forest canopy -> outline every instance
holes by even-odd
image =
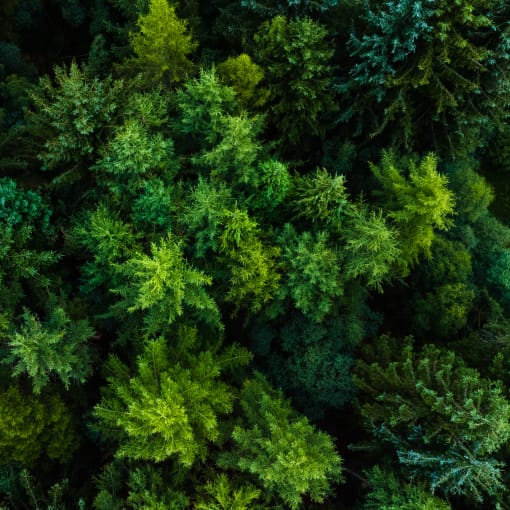
[[[0,13],[0,510],[504,510],[510,508],[510,127],[510,6],[498,0],[3,0]]]

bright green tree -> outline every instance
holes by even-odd
[[[233,396],[231,388],[219,379],[223,371],[247,363],[250,357],[246,350],[233,346],[220,354],[205,350],[194,355],[193,347],[196,343],[196,331],[185,326],[178,329],[171,349],[163,338],[149,342],[142,355],[137,358],[137,374],[131,377],[128,368],[115,357],[111,357],[109,363],[110,376],[108,390],[100,403],[95,408],[95,415],[99,418],[100,426],[105,432],[113,431],[113,436],[121,441],[116,456],[131,459],[142,459],[160,462],[175,456],[180,464],[189,467],[197,460],[206,458],[209,443],[220,440],[219,417],[232,412]]]
[[[222,116],[215,127],[218,131],[218,141],[210,150],[203,153],[194,160],[199,164],[205,165],[210,171],[212,177],[216,180],[224,180],[230,182],[232,186],[249,184],[253,186],[257,185],[259,180],[258,171],[256,164],[262,145],[256,139],[261,127],[260,118],[250,118],[243,114],[238,116]]]
[[[162,133],[150,134],[143,124],[134,119],[129,119],[121,126],[116,129],[114,136],[101,151],[103,157],[94,165],[94,170],[101,171],[118,176],[128,176],[146,173],[151,170],[163,172],[171,169],[175,170],[174,151],[172,140],[163,138]]]
[[[349,207],[348,196],[345,185],[345,177],[342,175],[331,175],[325,168],[317,169],[314,174],[296,178],[294,184],[294,191],[293,204],[297,214],[307,219],[333,228],[339,229],[346,214]]]
[[[451,506],[447,502],[432,495],[428,492],[425,486],[413,484],[401,484],[393,472],[384,470],[378,466],[375,466],[367,473],[370,484],[370,489],[365,499],[363,506],[363,510],[451,510]]]
[[[184,258],[182,251],[182,243],[175,236],[169,235],[158,243],[151,243],[151,254],[137,253],[118,267],[120,277],[118,286],[111,291],[121,296],[121,300],[113,306],[112,310],[122,316],[127,312],[131,313],[140,310],[147,312],[145,320],[148,331],[154,333],[159,331],[167,325],[171,324],[184,314],[194,311],[197,317],[212,325],[219,325],[219,313],[216,303],[208,294],[205,287],[211,285],[212,281],[211,277],[189,265]]]
[[[180,112],[177,128],[185,137],[192,137],[197,147],[210,149],[217,141],[221,132],[219,125],[222,118],[226,115],[238,114],[238,106],[234,89],[221,83],[214,68],[209,70],[201,69],[199,77],[190,79],[185,82],[183,88],[177,92],[176,102]]]
[[[225,211],[229,209],[233,204],[233,200],[231,194],[231,190],[222,182],[209,183],[206,179],[199,178],[198,182],[187,196],[187,201],[178,219],[182,224],[182,228],[186,228],[193,237],[192,243],[195,258],[203,258],[211,252],[217,252],[219,249],[219,239],[222,232],[225,219]]]
[[[49,382],[52,375],[56,375],[68,390],[72,381],[84,382],[91,372],[91,358],[86,342],[94,333],[87,320],[72,321],[61,306],[55,306],[50,309],[47,320],[43,322],[39,321],[27,308],[22,316],[23,324],[11,337],[8,342],[9,352],[3,363],[13,365],[12,375],[15,376],[26,373],[31,379],[34,393],[38,395]]]
[[[197,45],[188,29],[187,22],[178,18],[175,12],[175,7],[169,5],[167,0],[149,0],[149,12],[140,16],[137,23],[139,31],[130,34],[130,41],[135,57],[131,59],[130,64],[141,70],[152,81],[158,82],[164,80],[170,83],[183,81],[192,70],[194,66],[188,57],[195,49]]]
[[[275,210],[279,205],[284,203],[285,198],[289,195],[293,185],[290,173],[286,164],[275,159],[271,158],[262,162],[258,165],[260,177],[260,185],[255,193],[253,201],[254,207],[263,211]]]
[[[361,277],[368,287],[382,290],[381,284],[393,276],[400,252],[397,231],[389,225],[381,211],[369,211],[365,205],[361,203],[351,207],[345,227],[341,232],[345,243],[346,274],[348,278],[356,278]]]
[[[121,220],[117,214],[105,205],[101,204],[93,211],[86,212],[76,223],[70,234],[70,244],[76,250],[90,255],[83,266],[84,282],[82,289],[88,293],[102,287],[109,289],[118,284],[119,272],[119,264],[121,264],[140,250],[140,235],[134,232],[131,225]]]
[[[293,509],[298,509],[305,494],[313,501],[322,502],[331,490],[331,483],[340,481],[341,460],[335,449],[331,437],[324,433],[316,430],[306,419],[298,416],[279,392],[275,392],[261,376],[245,381],[240,398],[244,413],[245,424],[235,426],[232,435],[234,443],[232,451],[220,455],[219,462],[220,466],[228,467],[253,474],[268,494],[277,496]]]
[[[277,290],[280,277],[278,270],[277,260],[280,250],[276,247],[263,242],[257,223],[245,212],[236,208],[231,211],[225,211],[222,232],[219,239],[219,253],[226,264],[230,273],[228,289],[226,299],[234,303],[237,308],[244,306],[253,311],[259,311],[274,295]]]
[[[371,164],[371,169],[382,189],[375,191],[381,198],[383,209],[394,224],[399,234],[399,246],[401,250],[402,269],[404,274],[408,273],[411,266],[415,264],[421,254],[430,255],[430,247],[434,239],[434,230],[446,230],[453,224],[450,217],[454,211],[454,196],[447,186],[448,181],[446,176],[440,174],[437,170],[437,160],[433,154],[429,154],[418,163],[414,161],[398,161],[394,153],[390,151],[383,151],[380,166]],[[408,167],[408,173],[401,167]]]
[[[249,55],[244,53],[235,57],[231,57],[217,66],[217,72],[220,79],[235,90],[238,99],[242,106],[248,110],[263,106],[268,98],[269,91],[258,86],[265,75],[262,68],[252,61]]]
[[[260,497],[260,490],[248,484],[244,484],[239,487],[233,484],[225,474],[221,473],[213,481],[209,481],[202,487],[197,490],[203,494],[197,500],[194,506],[194,510],[247,510],[260,508],[256,503],[252,503]]]

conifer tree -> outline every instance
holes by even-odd
[[[247,213],[236,208],[231,211],[225,211],[224,222],[224,227],[220,237],[219,252],[227,265],[230,273],[228,293],[226,299],[234,303],[237,308],[244,306],[253,311],[258,311],[271,299],[278,288],[278,282],[280,278],[276,259],[280,252],[278,247],[262,243],[260,232],[257,223],[249,217]]]
[[[332,68],[330,63],[333,52],[326,39],[327,31],[323,26],[309,18],[302,18],[291,22],[283,16],[275,16],[272,20],[264,22],[254,37],[256,48],[254,56],[265,72],[265,81],[269,90],[268,105],[272,112],[271,122],[278,130],[282,142],[296,146],[310,134],[321,135],[323,131],[323,118],[326,113],[335,109],[332,90]]]
[[[251,57],[248,54],[244,53],[235,57],[230,57],[226,60],[217,66],[217,73],[222,82],[233,88],[239,101],[243,107],[249,110],[263,106],[267,100],[268,94],[268,90],[260,87],[259,85],[264,76],[263,69],[252,61]]]
[[[330,436],[322,432],[318,432],[309,424],[307,419],[298,417],[280,393],[273,391],[261,375],[245,382],[241,395],[241,404],[243,408],[245,424],[235,426],[232,435],[234,446],[232,451],[219,456],[219,466],[228,467],[253,474],[265,490],[281,499],[292,509],[298,509],[305,494],[313,501],[322,502],[329,492],[332,483],[340,480],[341,460],[335,449]]]
[[[501,489],[501,464],[492,457],[510,438],[510,404],[504,396],[501,384],[482,378],[476,370],[466,367],[462,359],[451,351],[444,351],[432,345],[425,345],[420,353],[415,351],[409,338],[400,345],[390,337],[381,337],[377,344],[365,348],[365,360],[357,362],[355,381],[363,394],[361,411],[369,431],[379,439],[395,446],[401,464],[408,467],[410,476],[426,481],[432,490],[440,490],[445,494],[459,494],[482,500],[485,493],[494,494]]]
[[[84,382],[91,371],[91,365],[90,352],[85,343],[95,332],[86,320],[71,321],[62,306],[55,306],[50,309],[48,319],[42,323],[30,312],[26,309],[23,315],[23,324],[20,329],[14,333],[8,342],[9,353],[2,363],[13,364],[12,376],[16,376],[25,373],[30,377],[34,392],[37,396],[50,380],[50,376],[54,374],[59,378],[68,390],[72,380]]]
[[[372,136],[379,134],[388,127],[390,139],[397,145],[467,155],[485,142],[487,133],[496,125],[502,126],[507,115],[508,91],[508,33],[498,28],[502,6],[495,0],[460,0],[452,3],[448,0],[392,0],[367,4],[359,34],[352,33],[350,40],[351,55],[354,61],[351,71],[351,80],[346,82],[344,91],[349,91],[345,117],[358,113],[368,122],[362,128]]]
[[[149,13],[140,15],[137,22],[139,31],[130,34],[130,42],[135,55],[129,63],[142,71],[149,81],[156,82],[163,80],[172,83],[183,81],[193,69],[193,65],[188,57],[195,49],[197,45],[189,32],[187,22],[178,18],[175,12],[175,7],[169,5],[167,0],[149,0]]]
[[[433,154],[429,154],[418,163],[414,161],[398,161],[393,152],[389,151],[383,151],[380,166],[371,164],[371,169],[382,189],[375,192],[381,199],[384,209],[393,221],[399,234],[399,244],[404,274],[408,273],[411,266],[415,264],[421,254],[429,255],[431,245],[434,239],[434,230],[447,230],[452,223],[450,216],[454,211],[454,196],[447,186],[447,177],[437,172],[437,160]],[[408,173],[401,167],[405,165],[408,169]]]
[[[281,257],[284,277],[279,288],[278,298],[282,301],[290,297],[295,307],[307,316],[318,322],[335,309],[338,299],[344,292],[344,282],[341,267],[341,258],[339,254],[330,244],[327,232],[321,231],[315,235],[309,232],[298,234],[291,224],[286,224],[278,240],[282,250]]]
[[[381,283],[394,275],[400,251],[397,231],[388,224],[381,211],[369,211],[365,204],[360,203],[352,207],[342,234],[345,244],[346,273],[349,278],[356,278],[361,277],[368,287],[382,290]]]
[[[160,462],[175,456],[181,465],[189,467],[197,460],[207,458],[208,443],[220,440],[219,416],[232,412],[233,393],[230,387],[219,379],[222,372],[230,368],[248,363],[250,356],[244,349],[234,346],[219,354],[205,350],[197,354],[192,351],[197,341],[195,329],[180,326],[173,341],[174,345],[170,348],[165,339],[161,338],[149,342],[142,355],[137,358],[137,374],[131,377],[128,368],[115,357],[111,357],[108,365],[110,371],[109,388],[101,402],[95,409],[95,415],[99,418],[101,428],[121,441],[116,456],[131,459],[142,459]]]
[[[74,62],[68,68],[55,66],[54,71],[56,85],[46,76],[40,79],[39,84],[30,95],[36,110],[29,116],[34,132],[45,139],[44,148],[39,155],[45,169],[53,169],[63,164],[78,163],[84,160],[90,160],[98,147],[100,135],[112,120],[119,106],[120,94],[124,83],[109,77],[103,80],[90,76]]]
[[[147,312],[145,321],[148,332],[155,334],[174,322],[186,311],[196,313],[196,317],[213,326],[219,324],[219,312],[216,304],[204,288],[212,284],[212,278],[189,265],[183,257],[182,244],[175,236],[169,235],[158,243],[151,243],[151,254],[137,253],[117,268],[121,277],[117,286],[112,292],[121,296],[121,300],[112,307],[112,311],[120,316],[140,310]]]
[[[451,506],[447,502],[432,495],[428,492],[425,486],[412,484],[401,484],[393,472],[385,470],[378,466],[375,466],[367,473],[370,484],[370,490],[365,499],[363,506],[363,510],[451,510]]]
[[[220,473],[213,481],[209,481],[201,489],[203,495],[199,497],[193,508],[196,510],[247,510],[260,508],[257,504],[252,502],[258,499],[260,495],[260,490],[250,485],[235,486],[224,473]]]
[[[76,437],[72,427],[72,417],[68,408],[58,396],[50,392],[38,397],[26,394],[15,384],[0,392],[0,452],[3,459],[20,463],[26,465],[31,465],[43,455],[48,458],[63,461],[68,460],[78,445]]]

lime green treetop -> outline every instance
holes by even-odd
[[[131,46],[135,54],[132,63],[155,81],[166,80],[171,83],[182,81],[193,69],[193,63],[187,58],[197,46],[188,30],[187,22],[178,18],[175,12],[175,7],[169,5],[167,0],[150,0],[148,13],[140,16],[137,23],[140,31],[130,34]]]

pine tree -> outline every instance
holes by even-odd
[[[72,417],[68,408],[58,396],[49,392],[37,397],[29,394],[24,394],[18,386],[12,385],[0,393],[0,451],[2,458],[11,461],[19,462],[27,466],[32,464],[43,455],[48,458],[63,461],[68,460],[78,445],[76,437],[72,428]]]
[[[278,298],[282,301],[290,297],[295,307],[312,319],[319,322],[329,313],[333,312],[340,296],[344,294],[344,282],[340,264],[341,260],[339,253],[330,245],[327,232],[321,231],[314,235],[307,231],[299,235],[291,224],[286,224],[278,240],[282,250],[281,258],[284,276],[282,280],[278,294]]]
[[[277,128],[281,142],[296,146],[309,135],[321,135],[323,131],[323,118],[325,114],[335,109],[332,90],[332,68],[330,63],[333,52],[326,39],[327,31],[323,26],[309,18],[304,18],[289,22],[284,16],[275,16],[272,20],[264,22],[254,37],[256,48],[254,56],[265,72],[265,81],[269,90],[268,105],[271,111],[271,124]]]
[[[394,145],[459,154],[469,154],[483,144],[493,127],[503,125],[507,114],[506,105],[508,101],[508,33],[497,28],[505,8],[495,0],[460,0],[453,3],[447,0],[391,0],[367,4],[358,36],[352,33],[349,44],[353,63],[350,80],[346,80],[342,88],[347,94],[345,118],[359,114],[364,130],[373,136],[387,130]]]
[[[445,494],[460,494],[480,500],[484,493],[493,494],[500,490],[501,464],[492,457],[510,438],[510,404],[504,396],[501,384],[482,378],[476,370],[466,367],[462,359],[451,351],[444,351],[432,345],[425,345],[419,353],[415,351],[409,338],[401,345],[387,337],[383,337],[365,350],[365,361],[359,361],[355,371],[355,381],[363,394],[361,411],[368,429],[379,440],[393,445],[397,452],[400,464],[408,468],[409,476],[426,481],[432,490],[438,489]]]
[[[139,16],[137,23],[139,31],[130,34],[130,40],[131,46],[136,56],[128,63],[141,70],[150,82],[158,82],[162,80],[172,83],[183,81],[193,69],[193,63],[187,58],[197,46],[188,30],[187,22],[178,18],[175,12],[175,7],[169,5],[167,0],[150,0],[148,13]]]
[[[44,148],[39,155],[45,169],[55,169],[60,165],[90,160],[98,147],[101,134],[112,120],[118,108],[123,82],[112,80],[111,76],[103,80],[91,77],[74,62],[68,68],[55,66],[54,71],[56,86],[47,75],[39,80],[39,84],[30,95],[35,108],[29,117],[35,132],[44,138]]]
[[[218,378],[224,370],[247,363],[250,357],[246,350],[233,346],[220,355],[205,350],[194,355],[192,348],[196,341],[196,331],[186,327],[180,327],[171,350],[163,337],[149,342],[142,355],[138,357],[136,375],[130,376],[128,368],[115,357],[111,357],[109,363],[109,388],[101,402],[95,409],[95,415],[99,418],[101,427],[105,432],[113,431],[113,435],[121,441],[116,455],[121,458],[150,460],[160,462],[175,456],[181,465],[189,467],[197,460],[206,458],[209,443],[220,440],[219,417],[232,412],[233,396],[232,389]]]
[[[212,284],[212,278],[189,265],[184,258],[182,251],[182,243],[173,235],[169,235],[158,243],[151,243],[151,254],[137,253],[118,267],[119,283],[111,292],[121,296],[121,300],[112,307],[112,311],[120,316],[140,310],[147,312],[145,322],[148,332],[155,334],[174,322],[185,313],[194,312],[198,318],[211,325],[219,325],[219,312],[216,304],[204,288]]]
[[[68,390],[73,379],[83,383],[91,372],[91,357],[86,341],[95,333],[86,320],[71,321],[62,306],[55,306],[50,309],[48,319],[42,323],[26,308],[23,317],[23,324],[19,330],[15,332],[8,342],[9,348],[9,355],[1,362],[13,365],[12,376],[17,376],[25,373],[30,377],[34,392],[37,396],[50,380],[50,376],[54,374],[59,378]]]
[[[233,484],[225,474],[221,473],[212,481],[208,481],[198,492],[204,493],[198,499],[194,506],[194,510],[247,510],[261,508],[256,504],[251,503],[260,497],[260,490],[250,485],[245,484],[239,487]]]
[[[235,90],[237,98],[243,107],[249,110],[263,106],[267,100],[269,91],[259,86],[264,76],[263,69],[251,60],[250,56],[244,53],[235,57],[230,57],[226,60],[217,66],[217,72],[221,81]]]
[[[292,509],[298,508],[306,494],[312,501],[322,502],[330,491],[331,483],[340,480],[341,459],[336,452],[330,436],[322,432],[318,432],[309,424],[307,419],[298,417],[280,393],[273,391],[261,375],[245,382],[241,395],[241,404],[243,408],[245,424],[235,426],[232,435],[234,443],[232,451],[220,455],[219,465],[250,473],[258,479],[264,490],[280,498]]]
[[[236,208],[231,211],[225,211],[223,230],[219,239],[219,254],[227,266],[230,274],[229,283],[226,299],[235,304],[236,308],[245,307],[255,312],[260,310],[274,295],[277,290],[280,276],[276,259],[280,252],[278,248],[265,243],[261,239],[261,234],[257,224],[246,212]]]
[[[425,486],[412,484],[401,484],[393,472],[384,470],[378,466],[375,466],[367,473],[370,484],[370,490],[365,499],[363,506],[363,510],[451,510],[450,504],[430,494],[427,490]]]
[[[348,197],[345,184],[345,177],[342,175],[330,175],[328,171],[324,169],[317,169],[314,174],[296,178],[294,185],[294,191],[293,204],[296,211],[297,215],[326,226],[330,226],[333,230],[341,228],[342,222],[348,211],[349,206]]]
[[[383,151],[380,166],[371,164],[371,169],[382,189],[375,192],[382,198],[383,209],[392,220],[399,234],[399,244],[404,274],[408,273],[411,266],[415,264],[421,254],[430,255],[430,247],[434,239],[434,230],[447,230],[452,223],[450,216],[453,214],[455,201],[453,193],[447,187],[448,178],[437,171],[437,160],[433,154],[426,155],[419,164],[413,161],[398,161],[393,152],[389,151]],[[408,169],[408,176],[402,168],[404,164]]]
[[[356,278],[361,277],[368,287],[381,291],[383,282],[394,276],[395,270],[400,253],[397,231],[388,224],[381,211],[369,211],[365,205],[361,203],[351,208],[345,227],[342,231],[342,237],[345,243],[346,274],[348,278]]]
[[[218,141],[220,133],[219,124],[224,116],[238,113],[238,105],[234,89],[220,82],[214,68],[207,70],[202,69],[198,78],[188,79],[184,84],[183,88],[177,92],[176,102],[180,112],[180,116],[177,127],[179,132],[185,136],[192,138],[199,149],[209,149]]]

